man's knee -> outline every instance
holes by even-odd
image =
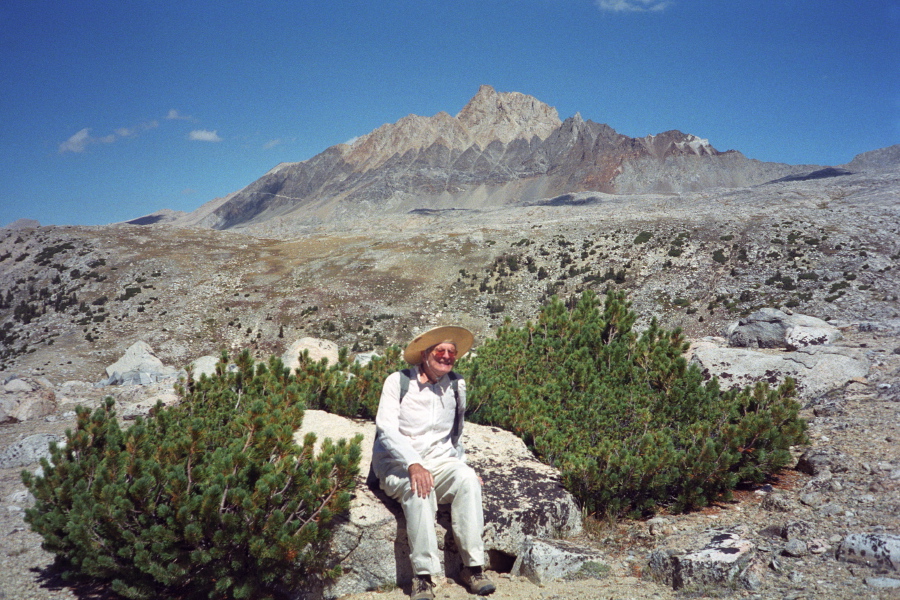
[[[465,490],[472,491],[481,489],[481,483],[477,474],[472,468],[467,465],[463,465],[454,475],[456,490]]]

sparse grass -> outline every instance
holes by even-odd
[[[612,575],[612,568],[607,564],[594,561],[587,561],[581,565],[579,570],[566,575],[564,579],[568,581],[573,581],[589,579],[602,579]]]

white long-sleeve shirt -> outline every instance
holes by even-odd
[[[377,436],[373,452],[373,468],[380,478],[392,467],[398,464],[406,469],[413,464],[448,457],[463,458],[463,449],[459,439],[461,433],[465,404],[465,381],[458,378],[459,404],[456,399],[451,378],[447,374],[433,384],[419,382],[419,367],[412,367],[409,388],[401,403],[399,396],[401,373],[395,372],[385,380],[376,417]],[[454,425],[458,422],[456,430],[454,437]]]

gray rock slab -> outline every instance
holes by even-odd
[[[354,358],[355,363],[361,366],[365,366],[375,358],[381,356],[377,353],[373,352],[369,352],[365,353],[358,353]]]
[[[873,534],[859,533],[846,536],[837,550],[837,559],[845,561],[881,569],[900,571],[900,535],[886,534]]]
[[[56,411],[57,407],[56,396],[53,389],[36,385],[30,385],[30,383],[19,379],[15,379],[5,385],[10,386],[17,382],[21,382],[28,387],[28,391],[24,391],[25,388],[17,388],[23,391],[5,392],[0,395],[0,423],[13,423],[38,419],[42,418]]]
[[[699,550],[681,552],[669,550],[657,550],[651,553],[649,566],[652,578],[671,586],[676,590],[688,586],[720,585],[729,586],[737,584],[754,590],[759,584],[756,572],[756,547],[753,542],[744,538],[738,531],[718,529],[710,531],[705,543]]]
[[[785,348],[794,349],[814,345],[830,344],[842,338],[840,330],[822,319],[800,314],[788,314],[775,308],[763,308],[730,325],[727,331],[727,335],[730,345],[739,347],[760,348]]]
[[[219,361],[218,357],[207,355],[196,359],[191,363],[190,367],[193,372],[193,377],[198,380],[202,375],[206,375],[208,377],[215,375],[215,369]]]
[[[3,388],[6,393],[14,393],[18,392],[25,393],[34,391],[34,387],[26,381],[18,378],[15,378],[4,384]]]
[[[526,577],[534,583],[540,585],[569,576],[582,570],[586,563],[603,563],[604,558],[595,550],[562,540],[542,539],[528,537],[511,570],[511,575]]]
[[[132,372],[143,373],[154,373],[162,377],[170,377],[177,373],[177,369],[165,366],[147,342],[139,341],[128,348],[122,357],[114,363],[106,367],[106,374],[111,377],[115,373],[123,374]]]
[[[784,341],[784,346],[790,350],[794,350],[804,347],[830,344],[841,339],[842,335],[839,329],[828,325],[824,323],[818,326],[802,326],[796,325],[788,328],[785,334]]]
[[[281,357],[283,364],[293,372],[299,365],[299,356],[305,350],[309,352],[309,357],[313,362],[317,362],[324,358],[327,359],[329,365],[333,365],[337,363],[339,355],[339,348],[337,344],[331,341],[312,337],[304,337],[291,344]]]
[[[867,586],[879,589],[900,589],[900,579],[889,578],[885,577],[867,577],[864,581]]]
[[[868,376],[870,365],[864,355],[852,349],[828,346],[802,348],[793,352],[769,353],[739,348],[716,348],[704,347],[696,349],[691,360],[698,365],[706,378],[717,377],[722,389],[740,388],[761,381],[774,385],[780,384],[787,376],[796,380],[799,397],[811,399],[844,385],[851,380]]]
[[[8,446],[0,452],[0,468],[11,468],[22,467],[39,462],[41,458],[50,458],[49,444],[54,441],[59,443],[62,438],[53,434],[34,434]]]

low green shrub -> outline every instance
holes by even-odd
[[[347,509],[360,457],[360,439],[325,442],[318,454],[314,453],[315,435],[307,435],[300,446],[292,439],[305,411],[301,387],[277,359],[255,365],[246,351],[237,359],[238,371],[228,374],[224,355],[213,378],[190,379],[180,391],[182,403],[168,408],[158,404],[148,417],[123,430],[118,423],[111,398],[93,412],[79,406],[75,431],[68,431],[65,446],[51,445],[51,460],[42,460],[43,476],[21,475],[37,501],[27,512],[26,521],[44,538],[43,546],[68,566],[67,575],[83,575],[110,581],[113,591],[128,598],[192,597],[261,599],[279,597],[309,579],[335,577],[340,569],[329,566],[327,549],[333,517]]]
[[[773,390],[766,383],[739,391],[721,392],[715,379],[705,384],[697,366],[688,366],[682,355],[687,346],[681,331],[664,331],[654,322],[640,335],[633,330],[636,317],[622,293],[608,292],[603,306],[594,294],[586,291],[569,311],[557,297],[542,309],[537,321],[518,328],[508,322],[478,349],[477,358],[464,360],[459,369],[468,373],[470,419],[517,433],[542,459],[560,470],[565,484],[589,513],[611,516],[648,514],[662,505],[676,511],[702,506],[727,497],[740,481],[759,481],[790,462],[789,446],[805,442],[805,422],[798,418],[792,380]]]
[[[634,238],[633,242],[636,246],[647,242],[653,237],[653,233],[648,231],[642,231]]]
[[[374,356],[371,361],[364,365],[351,361],[346,347],[340,349],[338,360],[335,364],[329,364],[324,360],[316,362],[309,358],[308,352],[304,351],[299,357],[299,364],[295,371],[296,379],[309,408],[322,410],[344,416],[374,420],[377,410],[383,384],[389,374],[408,366],[402,359],[401,348],[397,346],[385,347],[383,356]]]

